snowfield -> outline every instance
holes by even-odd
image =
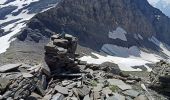
[[[118,64],[118,65],[120,69],[120,70],[125,71],[142,71],[142,67],[141,69],[139,68],[133,68],[133,66],[140,66],[144,65],[144,67],[148,69],[147,70],[149,73],[152,69],[147,66],[146,64],[149,63],[154,63],[156,62],[152,62],[139,58],[134,58],[136,57],[132,58],[134,57],[130,58],[132,57],[125,58],[123,57],[109,56],[110,55],[104,56],[100,55],[96,53],[92,53],[93,55],[97,57],[97,59],[90,56],[85,56],[80,58],[80,60],[85,61],[87,61],[87,63],[92,64],[101,64],[105,62],[109,62],[113,63]]]

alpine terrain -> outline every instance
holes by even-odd
[[[169,85],[170,77],[170,31],[169,4],[163,0],[155,1],[149,0],[0,0],[0,66],[0,86],[0,99],[23,99],[30,100],[32,96],[36,100],[101,100],[166,100],[170,99],[170,83]]]

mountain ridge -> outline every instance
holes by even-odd
[[[37,37],[29,38],[38,41],[44,37],[48,37],[54,33],[62,33],[63,29],[67,33],[69,33],[78,37],[79,37],[80,41],[83,45],[87,46],[88,42],[92,43],[92,46],[89,47],[93,48],[95,46],[99,48],[104,44],[109,43],[120,45],[128,47],[135,45],[141,45],[146,44],[147,40],[153,36],[157,37],[159,40],[168,44],[170,43],[169,36],[170,30],[167,25],[170,25],[170,19],[166,16],[159,10],[153,7],[149,4],[147,0],[119,0],[115,1],[111,0],[98,1],[94,0],[73,0],[75,1],[69,0],[65,0],[60,2],[57,7],[51,9],[43,13],[38,14],[30,20],[30,21],[27,25],[29,31],[25,30],[22,34],[17,37],[22,40],[33,35],[37,35]],[[121,27],[129,33],[127,34],[128,42],[117,39],[112,39],[108,38],[108,32],[116,30],[117,27]],[[133,35],[139,34],[143,37],[145,41],[141,40],[136,40]],[[45,28],[53,32],[46,34],[47,32],[43,29]],[[30,29],[32,31],[29,33]],[[135,42],[138,41],[139,43]]]

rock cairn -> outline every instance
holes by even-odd
[[[49,67],[51,71],[53,71],[57,69],[59,69],[58,71],[62,69],[63,72],[63,69],[69,69],[70,71],[70,68],[73,69],[73,67],[77,66],[77,61],[75,52],[77,47],[77,38],[72,36],[73,35],[65,34],[60,35],[56,34],[58,35],[54,35],[51,37],[51,41],[45,46],[45,60]]]
[[[157,63],[156,64],[153,69],[153,70],[150,74],[150,78],[151,82],[150,87],[155,90],[159,92],[160,93],[162,93],[166,95],[170,96],[170,65],[164,61],[161,61]]]

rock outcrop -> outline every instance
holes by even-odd
[[[99,100],[97,99],[106,100],[136,100],[149,100],[149,99],[153,100],[152,94],[150,94],[144,84],[141,85],[142,89],[139,85],[144,81],[139,77],[128,74],[125,74],[116,68],[115,70],[116,65],[114,63],[111,67],[110,64],[104,64],[100,65],[88,64],[77,59],[75,55],[75,51],[77,42],[76,38],[70,35],[66,34],[59,35],[55,35],[51,37],[50,43],[45,46],[46,53],[45,54],[45,60],[49,66],[50,70],[41,63],[36,65],[26,64],[23,63],[19,64],[8,64],[0,67],[0,100],[17,100],[21,99],[30,100],[34,99],[45,100]],[[165,98],[158,95],[156,100],[160,100],[160,98]],[[64,54],[64,59],[63,57]]]

